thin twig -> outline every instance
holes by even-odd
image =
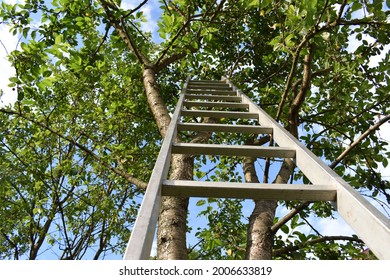
[[[329,165],[332,169],[336,167],[348,154],[349,152],[361,142],[369,135],[376,130],[383,124],[390,120],[390,115],[388,115],[384,117],[374,125],[372,126],[368,129],[359,137],[341,154]]]
[[[306,242],[304,242],[298,245],[294,245],[283,247],[285,248],[278,249],[273,251],[273,256],[280,256],[287,253],[291,252],[296,251],[307,246],[328,241],[351,241],[361,243],[365,243],[360,239],[355,237],[347,236],[325,236],[319,238],[313,239]]]
[[[279,121],[283,110],[284,105],[286,101],[288,92],[289,92],[295,73],[296,69],[298,63],[299,53],[293,55],[293,61],[288,78],[287,79],[286,85],[282,95],[281,100],[279,104],[278,110],[275,119],[277,121]]]
[[[75,140],[64,135],[60,132],[55,130],[47,125],[37,121],[25,115],[20,112],[13,111],[2,108],[0,108],[0,112],[10,115],[15,115],[20,117],[45,129],[76,146],[83,151],[90,155],[103,165],[112,171],[116,174],[124,178],[129,182],[134,185],[142,189],[146,189],[147,185],[146,183],[131,175],[124,171],[114,167],[105,161],[99,156],[91,150],[77,142]]]
[[[125,18],[129,16],[133,13],[140,9],[144,5],[148,2],[148,0],[144,0],[144,1],[140,3],[137,7],[131,10],[126,14],[123,16]]]
[[[102,38],[101,43],[100,41],[99,45],[95,51],[92,55],[94,57],[99,51],[101,47],[104,43],[106,40],[108,36],[109,30],[111,26],[110,24],[107,24],[105,29],[105,33],[103,37]]]

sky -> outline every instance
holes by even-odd
[[[19,37],[11,34],[8,27],[4,24],[0,24],[0,88],[4,93],[0,100],[0,106],[15,102],[17,98],[16,93],[10,88],[6,86],[10,83],[8,79],[14,75],[15,71],[6,58],[11,51],[19,47]],[[319,219],[313,222],[316,224],[318,231],[325,235],[330,234],[345,235],[349,235],[353,233],[349,226],[336,214],[337,219]],[[148,22],[142,24],[142,30],[151,32],[154,40],[159,41],[157,21],[159,16],[159,9],[160,3],[156,0],[149,0],[147,4],[141,8]],[[200,208],[195,206],[197,199],[191,199],[190,204],[190,209],[195,209],[196,211],[190,211],[189,222],[204,223],[207,221],[198,218],[197,214]],[[387,123],[377,132],[383,139],[390,140],[390,124]],[[135,1],[128,0],[122,1],[121,8],[135,8],[140,1]],[[244,215],[249,217],[254,204],[250,201],[246,201],[244,209]],[[390,165],[386,168],[382,167],[380,171],[385,178],[390,179]],[[375,66],[384,56],[379,54],[370,61],[370,66]],[[358,42],[353,38],[351,38],[350,51],[352,51],[358,46]],[[289,211],[279,207],[277,215],[282,216]],[[17,0],[5,0],[6,3],[23,3],[23,1]],[[195,241],[189,236],[189,243],[193,245]],[[387,46],[385,52],[389,52],[390,46]]]

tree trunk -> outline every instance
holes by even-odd
[[[247,235],[246,259],[256,260],[272,259],[272,250],[274,237],[271,229],[274,220],[277,203],[276,201],[267,201],[259,200],[255,202],[255,206],[249,220]],[[294,169],[294,163],[289,159],[285,159],[274,183],[287,183]],[[244,162],[244,170],[246,182],[251,183],[257,183],[259,182],[254,165],[254,158],[246,158]]]
[[[189,198],[167,197],[163,197],[160,212],[157,239],[157,258],[160,260],[187,259],[186,235],[187,227],[187,215]],[[172,157],[170,179],[173,180],[192,180],[193,176],[194,156],[188,155],[174,154]],[[194,143],[205,143],[209,138],[212,132],[198,132],[193,138],[191,142]],[[214,120],[206,118],[204,122],[209,123],[214,122]]]
[[[163,197],[159,218],[157,236],[157,258],[162,260],[177,259],[187,259],[186,234],[187,214],[189,198],[169,197]],[[162,137],[165,137],[167,129],[171,120],[165,103],[161,96],[161,94],[156,79],[156,72],[150,68],[145,68],[143,74],[143,81],[149,106],[159,129]],[[171,162],[170,180],[193,180],[193,163],[194,157],[190,155],[173,154]],[[207,141],[211,134],[210,132],[199,132],[193,138],[191,142],[196,143],[201,143]],[[204,122],[215,122],[211,119],[205,118]],[[181,140],[176,139],[177,143]]]
[[[171,119],[168,112],[167,107],[163,99],[159,88],[157,82],[156,78],[156,74],[154,70],[150,68],[145,68],[143,72],[143,82],[146,93],[147,98],[149,107],[153,115],[160,132],[161,136],[164,138]]]
[[[185,259],[187,255],[186,248],[186,220],[188,204],[188,198],[167,197],[163,197],[160,211],[157,238],[157,259]],[[157,83],[155,70],[146,67],[143,72],[143,81],[149,106],[160,132],[161,136],[164,138],[171,119]],[[171,163],[171,179],[176,179],[191,180],[193,171],[193,157],[186,155],[173,155]]]
[[[186,234],[187,211],[189,198],[169,197],[163,197],[160,211],[157,238],[157,258],[161,260],[183,259],[187,259]],[[172,159],[170,180],[192,180],[193,176],[193,157],[186,155],[173,155]]]

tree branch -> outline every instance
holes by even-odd
[[[149,1],[147,0],[145,0],[138,5],[138,6],[131,10],[126,14],[122,17],[126,18],[132,14],[133,13],[140,9],[144,5]]]
[[[115,17],[115,13],[111,10],[112,8],[112,4],[105,0],[100,0],[100,2],[105,11],[108,16],[111,23],[114,27],[115,29],[128,47],[134,53],[141,64],[146,66],[150,66],[151,64],[149,60],[136,45],[134,41],[131,38],[127,31],[125,21],[125,16],[121,16],[119,20]],[[116,9],[113,10],[117,11]]]
[[[76,146],[80,149],[86,153],[90,155],[103,165],[116,174],[126,179],[130,183],[142,189],[146,189],[147,183],[144,182],[131,175],[124,171],[119,169],[112,166],[108,163],[103,160],[102,158],[86,147],[80,144],[75,140],[64,135],[60,132],[56,131],[47,125],[37,121],[29,117],[24,115],[20,112],[13,111],[2,108],[0,108],[0,112],[10,115],[15,115],[20,117],[45,129]]]
[[[18,248],[17,244],[12,241],[3,231],[1,228],[0,231],[4,239],[9,243],[11,247],[15,248],[14,257],[15,260],[19,260],[19,255]]]
[[[348,1],[347,0],[343,0],[343,3],[342,3],[338,12],[338,14],[336,20],[337,23],[341,23],[340,22],[342,18],[343,13]]]
[[[322,17],[327,9],[329,4],[329,0],[326,0],[325,5],[324,3],[324,7],[319,16],[315,25],[315,28],[318,28],[319,24],[320,25]]]
[[[299,93],[295,96],[289,110],[288,122],[289,124],[289,130],[297,139],[298,137],[297,127],[299,126],[299,121],[298,116],[302,105],[305,99],[311,83],[311,71],[313,52],[313,47],[311,44],[309,47],[309,51],[307,55],[305,55],[303,64],[304,64],[303,70],[303,74],[301,86]]]
[[[161,61],[165,56],[169,50],[173,45],[176,40],[177,40],[184,29],[188,26],[191,21],[190,17],[189,17],[178,31],[175,35],[170,41],[168,45],[164,50],[161,55],[158,59],[156,63],[156,65],[159,65]]]
[[[292,245],[279,249],[273,251],[273,256],[280,256],[287,253],[291,252],[296,251],[305,247],[308,246],[328,241],[351,241],[360,243],[364,243],[362,240],[356,237],[344,236],[326,236],[324,237],[316,238],[300,244],[298,245]]]
[[[380,120],[374,125],[372,126],[368,129],[360,136],[343,152],[329,165],[332,169],[336,167],[348,154],[353,148],[354,148],[361,142],[369,135],[380,127],[381,125],[390,120],[390,115],[387,115]]]
[[[242,54],[239,53],[241,52],[239,52],[236,60],[231,68],[227,77],[230,78],[232,77],[234,71],[238,65],[241,61],[241,59],[245,57],[246,53],[247,52],[243,52]]]
[[[279,121],[282,113],[283,108],[287,98],[287,95],[289,91],[295,74],[296,68],[298,63],[299,53],[294,55],[293,56],[293,60],[291,68],[289,75],[287,79],[286,85],[282,95],[281,100],[279,104],[277,113],[275,119],[277,121]]]
[[[297,214],[301,211],[303,210],[310,205],[314,201],[309,201],[302,203],[297,206],[282,218],[277,221],[271,228],[271,232],[274,234],[285,224]]]
[[[293,61],[291,69],[282,96],[275,119],[275,120],[279,122],[283,108],[295,74],[297,63],[298,65],[298,60],[300,52],[307,42],[316,35],[334,28],[340,25],[373,25],[371,24],[390,26],[390,24],[385,21],[379,21],[362,19],[350,20],[351,21],[342,20],[342,14],[348,1],[344,0],[341,6],[337,17],[335,21],[331,22],[320,28],[315,28],[308,33],[302,40],[297,47],[293,55]]]
[[[96,55],[99,51],[101,47],[104,43],[106,40],[108,36],[109,30],[111,27],[111,25],[109,24],[107,24],[105,29],[105,33],[102,39],[97,48],[92,55],[92,57],[95,57]]]
[[[200,37],[201,29],[200,29],[196,32],[195,39],[193,40],[197,40],[199,44],[197,48],[194,47],[189,44],[190,45],[185,46],[183,51],[175,53],[168,57],[163,58],[161,55],[158,61],[155,65],[155,72],[158,73],[164,68],[173,63],[183,58],[188,54],[188,50],[193,53],[197,51],[200,47]],[[222,0],[210,18],[210,21],[213,21],[215,18],[221,11],[226,0]],[[209,15],[211,11],[212,5],[209,11],[208,11],[201,16],[205,18],[208,14]],[[185,24],[189,24],[192,19],[196,17],[197,16],[190,17],[190,15],[187,21],[189,22]],[[166,56],[165,55],[169,48],[171,48],[170,44],[164,51],[163,55]],[[175,35],[179,35],[183,28],[182,27],[180,31]]]

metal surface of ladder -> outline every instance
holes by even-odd
[[[333,202],[338,212],[356,233],[379,259],[390,259],[390,221],[339,176],[264,111],[233,85],[228,79],[224,78],[220,81],[208,81],[202,80],[192,81],[188,78],[183,89],[164,140],[140,208],[125,254],[124,259],[149,259],[156,228],[162,196],[232,198],[284,200],[325,201]],[[310,181],[311,185],[297,184],[274,184],[167,180],[172,153],[199,155],[215,155],[292,158],[297,166]],[[176,143],[177,131],[196,131],[271,134],[278,147],[265,147],[245,145],[230,145],[187,143]],[[252,125],[184,122],[185,117],[205,117],[235,119],[256,119],[256,123]],[[234,109],[236,111],[216,110],[210,110],[214,108]]]

